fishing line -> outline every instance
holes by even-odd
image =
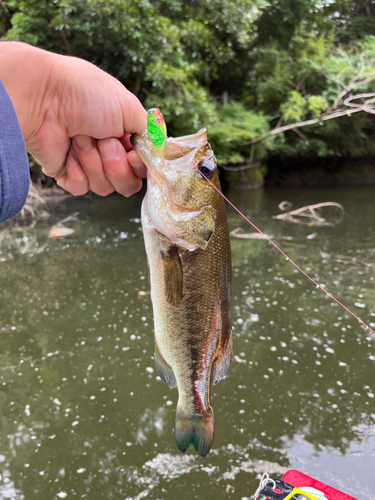
[[[321,290],[331,299],[339,305],[347,312],[351,315],[368,330],[375,335],[375,331],[373,330],[360,318],[331,294],[321,286],[296,264],[293,260],[288,257],[282,249],[281,249],[264,233],[249,219],[214,185],[187,157],[169,137],[163,132],[167,141],[174,146],[177,151],[189,162],[200,175],[204,177],[209,184],[213,187],[234,210],[248,223],[259,233],[277,250],[301,273],[311,282],[316,286],[316,288]]]

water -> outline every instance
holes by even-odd
[[[148,288],[146,263],[139,217],[141,196],[128,200],[115,196],[104,199],[67,199],[51,207],[52,217],[32,227],[0,235],[0,333],[0,499],[55,500],[63,498],[171,500],[177,498],[215,499],[219,497],[247,499],[255,492],[261,472],[279,476],[294,467],[358,498],[375,499],[372,475],[375,465],[375,338],[299,273],[265,241],[232,239],[233,263],[232,321],[234,326],[235,355],[226,379],[214,388],[215,434],[214,447],[206,459],[199,458],[191,449],[183,456],[177,450],[172,436],[177,392],[169,389],[157,378],[152,355],[153,343],[152,312]],[[375,203],[372,188],[350,188],[228,192],[229,198],[318,282],[374,328],[375,324],[375,247],[373,218]],[[345,220],[335,227],[308,227],[272,219],[282,200],[290,200],[295,208],[311,203],[336,200],[345,206]],[[51,225],[78,209],[79,219],[66,224],[75,232],[58,240],[47,237]],[[234,211],[228,210],[230,229],[240,226],[247,232],[254,232]]]

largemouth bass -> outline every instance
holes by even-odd
[[[148,168],[147,191],[142,206],[142,224],[149,269],[149,276],[154,316],[154,354],[157,373],[169,388],[179,388],[174,433],[177,446],[183,453],[192,444],[200,456],[206,456],[211,449],[214,435],[214,414],[211,404],[211,387],[224,377],[231,359],[233,342],[229,314],[231,267],[230,245],[224,200],[200,173],[201,172],[220,190],[220,186],[214,154],[208,142],[206,128],[196,134],[168,140],[160,147],[154,147],[147,133],[142,136],[132,136],[133,147]],[[200,169],[198,173],[189,161]]]

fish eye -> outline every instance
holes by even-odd
[[[213,176],[214,171],[215,167],[215,164],[208,160],[203,160],[198,166],[198,167],[200,171],[207,179],[211,179]]]

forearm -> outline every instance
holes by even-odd
[[[29,185],[29,172],[26,152],[21,130],[12,103],[1,82],[0,83],[0,223],[13,216],[22,209],[28,193]]]
[[[10,42],[0,41],[0,78],[12,102],[18,118],[25,141],[35,132],[42,122],[44,110],[48,104],[47,93],[52,96],[50,83],[55,64],[55,55],[45,51],[20,42]]]

